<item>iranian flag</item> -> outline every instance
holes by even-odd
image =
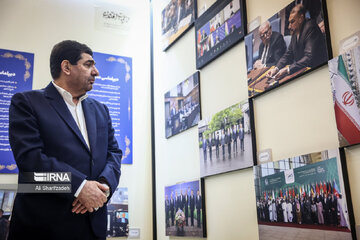
[[[355,92],[353,91],[352,82],[350,81],[349,70],[351,75],[356,76],[351,78],[355,81],[357,81],[357,77],[355,71],[356,67],[354,59],[349,55],[344,54],[336,58],[329,61],[329,69],[331,76],[332,85],[333,91],[333,96],[336,119],[337,126],[339,134],[340,144],[342,146],[352,144],[360,143],[360,110],[357,105]]]

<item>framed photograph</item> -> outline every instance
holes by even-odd
[[[162,11],[161,21],[162,33],[162,42],[163,50],[165,51],[192,26],[194,22],[196,17],[197,7],[196,0],[170,0],[168,4]]]
[[[248,85],[248,91],[249,97],[253,97],[265,92],[321,66],[326,64],[332,56],[330,37],[327,17],[326,4],[325,0],[305,0],[300,4],[296,4],[301,1],[293,1],[254,30],[248,34],[245,39]]]
[[[360,143],[360,45],[354,48],[345,52],[341,55],[333,59],[328,62],[333,96],[335,114],[338,132],[339,143],[341,147],[352,145]]]
[[[206,237],[205,202],[203,191],[204,187],[204,181],[195,180],[195,181],[179,183],[174,185],[165,187],[165,216],[166,236],[175,236],[198,237]]]
[[[200,69],[223,53],[244,38],[246,31],[246,16],[245,1],[241,0],[226,0],[222,1],[217,1],[204,13],[195,22],[196,65],[197,69]]]
[[[121,237],[128,236],[129,228],[129,224],[128,201],[128,188],[124,187],[118,187],[112,196],[110,200],[107,205],[107,209],[108,211],[107,216],[108,220],[107,233],[107,237]]]
[[[338,149],[333,149],[289,158],[274,162],[265,163],[260,165],[254,166],[254,179],[256,195],[256,202],[259,231],[259,239],[274,240],[282,236],[302,236],[303,239],[352,239],[352,234],[355,234],[355,226],[353,214],[344,152],[340,153]]]
[[[16,190],[10,190],[6,189],[8,190],[0,190],[0,210],[1,208],[4,212],[4,216],[8,219],[12,212],[14,202],[16,194]]]
[[[185,80],[169,91],[165,93],[164,97],[165,109],[165,137],[168,138],[174,135],[184,131],[196,125],[199,121],[201,116],[200,115],[201,110],[200,105],[200,81],[199,72],[196,72]]]
[[[248,100],[238,103],[200,121],[198,125],[199,132],[200,176],[204,177],[231,171],[251,167],[254,165],[254,157],[256,154],[254,137],[255,135],[252,130],[253,121],[252,106]]]

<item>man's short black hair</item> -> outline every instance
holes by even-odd
[[[60,77],[61,68],[61,64],[63,60],[68,60],[72,65],[76,65],[77,62],[81,59],[81,55],[82,53],[86,53],[92,56],[93,54],[92,50],[86,45],[72,40],[65,40],[55,45],[52,50],[50,57],[50,69],[52,77],[54,80]]]
[[[296,11],[297,15],[298,13],[300,17],[302,14],[305,18],[306,10],[304,6],[305,5],[299,4],[298,4],[292,9],[291,13],[295,13]]]

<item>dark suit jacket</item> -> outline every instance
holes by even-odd
[[[170,210],[172,217],[174,214],[174,212],[176,207],[175,204],[176,206],[175,201],[174,199],[170,199]]]
[[[292,36],[291,41],[287,50],[284,54],[279,61],[276,66],[280,69],[286,66],[286,65],[290,65],[290,74],[291,74],[305,67],[309,67],[313,68],[323,63],[328,60],[328,56],[326,46],[326,42],[322,33],[315,21],[311,20],[306,20],[303,24],[300,31],[299,41],[295,35]]]
[[[170,210],[170,200],[166,199],[168,200],[165,200],[165,208],[166,214],[167,216]]]
[[[195,202],[197,210],[200,210],[202,207],[202,198],[200,195],[198,200],[198,196],[195,196],[195,200],[196,204]]]
[[[186,214],[188,210],[189,199],[188,195],[183,195],[183,200],[182,204],[185,211]]]
[[[276,32],[272,32],[271,39],[270,37],[269,49],[268,54],[266,58],[266,66],[269,67],[276,65],[280,58],[282,57],[286,50],[286,45],[282,35],[280,33]],[[261,41],[261,43],[259,47],[259,52],[260,60],[264,50],[264,45]]]
[[[176,7],[175,16],[175,25],[177,25],[186,15],[186,10],[184,4],[180,5],[182,6],[178,6]],[[180,9],[180,14],[179,11],[179,7]]]
[[[97,237],[106,237],[107,211],[106,205],[93,213],[77,214],[71,212],[74,194],[84,179],[105,181],[111,187],[111,195],[116,189],[121,173],[120,168],[122,153],[118,146],[107,107],[93,99],[89,98],[82,101],[82,105],[89,139],[90,150],[87,146],[83,137],[63,99],[51,82],[45,89],[15,94],[12,98],[9,113],[9,139],[19,171],[19,184],[24,182],[24,172],[71,172],[72,182],[71,180],[72,193],[18,193],[15,200],[10,228],[14,239],[32,238],[37,239],[82,239],[83,230],[90,227]]]
[[[190,210],[193,211],[195,207],[195,196],[190,196],[189,204],[190,206]]]
[[[243,128],[239,130],[239,138],[240,140],[244,139],[244,129]]]

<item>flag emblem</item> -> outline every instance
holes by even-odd
[[[354,96],[352,92],[348,91],[347,91],[343,94],[342,98],[343,100],[343,104],[346,106],[351,106],[353,105],[355,100],[354,101]]]

